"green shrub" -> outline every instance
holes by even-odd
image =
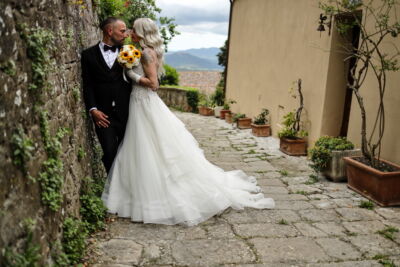
[[[217,87],[215,91],[211,96],[211,101],[217,106],[222,106],[224,103],[224,93],[221,87]]]
[[[254,118],[253,123],[257,125],[263,125],[267,124],[268,120],[267,117],[269,113],[269,110],[267,109],[263,109],[261,113],[256,117]]]
[[[71,264],[75,264],[79,262],[83,256],[85,252],[86,245],[85,240],[87,236],[87,231],[84,223],[77,219],[71,218],[66,218],[63,224],[63,233],[62,244],[64,251],[66,254],[68,259]]]
[[[165,73],[162,77],[160,83],[160,85],[179,85],[179,74],[176,69],[166,64],[164,64]]]
[[[106,216],[107,209],[104,205],[100,197],[93,194],[85,194],[80,197],[81,204],[80,213],[87,229],[89,233],[91,233],[101,229],[104,229],[105,225],[104,221]]]
[[[188,104],[191,108],[192,112],[197,113],[198,111],[198,106],[200,98],[200,94],[198,90],[196,89],[188,89],[186,92],[186,93]]]
[[[81,204],[80,213],[82,217],[82,221],[84,222],[87,230],[90,234],[98,230],[104,229],[105,225],[105,221],[107,209],[104,205],[101,199],[101,195],[104,187],[104,183],[103,180],[99,181],[94,181],[91,177],[87,177],[82,180],[80,196],[80,200]]]
[[[313,169],[317,171],[321,171],[326,168],[328,163],[331,159],[331,152],[335,150],[349,150],[354,149],[354,144],[347,140],[343,137],[339,137],[321,136],[316,142],[313,148],[309,150],[310,158],[313,163],[314,164],[310,165]]]

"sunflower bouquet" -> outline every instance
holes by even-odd
[[[130,69],[138,65],[140,61],[141,53],[135,46],[131,45],[123,45],[123,46],[118,55],[117,59],[120,64],[124,67]]]

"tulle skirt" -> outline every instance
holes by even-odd
[[[129,217],[132,221],[139,222],[171,225],[176,224],[195,225],[223,211],[229,207],[236,209],[250,207],[262,209],[275,207],[273,199],[264,197],[253,176],[247,176],[242,170],[225,171],[209,162],[205,157],[197,142],[181,121],[173,114],[156,93],[142,88],[143,92],[132,92],[130,103],[130,110],[124,139],[120,146],[107,180],[102,198],[110,213],[116,213],[121,217]]]

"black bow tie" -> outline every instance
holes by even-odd
[[[112,50],[110,51],[114,52],[120,47],[116,46],[112,46],[104,45],[104,48],[103,48],[105,52],[109,50]]]

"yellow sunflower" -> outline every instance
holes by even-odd
[[[134,49],[134,55],[136,58],[140,58],[141,56],[141,52],[140,51],[136,49],[135,51]]]

